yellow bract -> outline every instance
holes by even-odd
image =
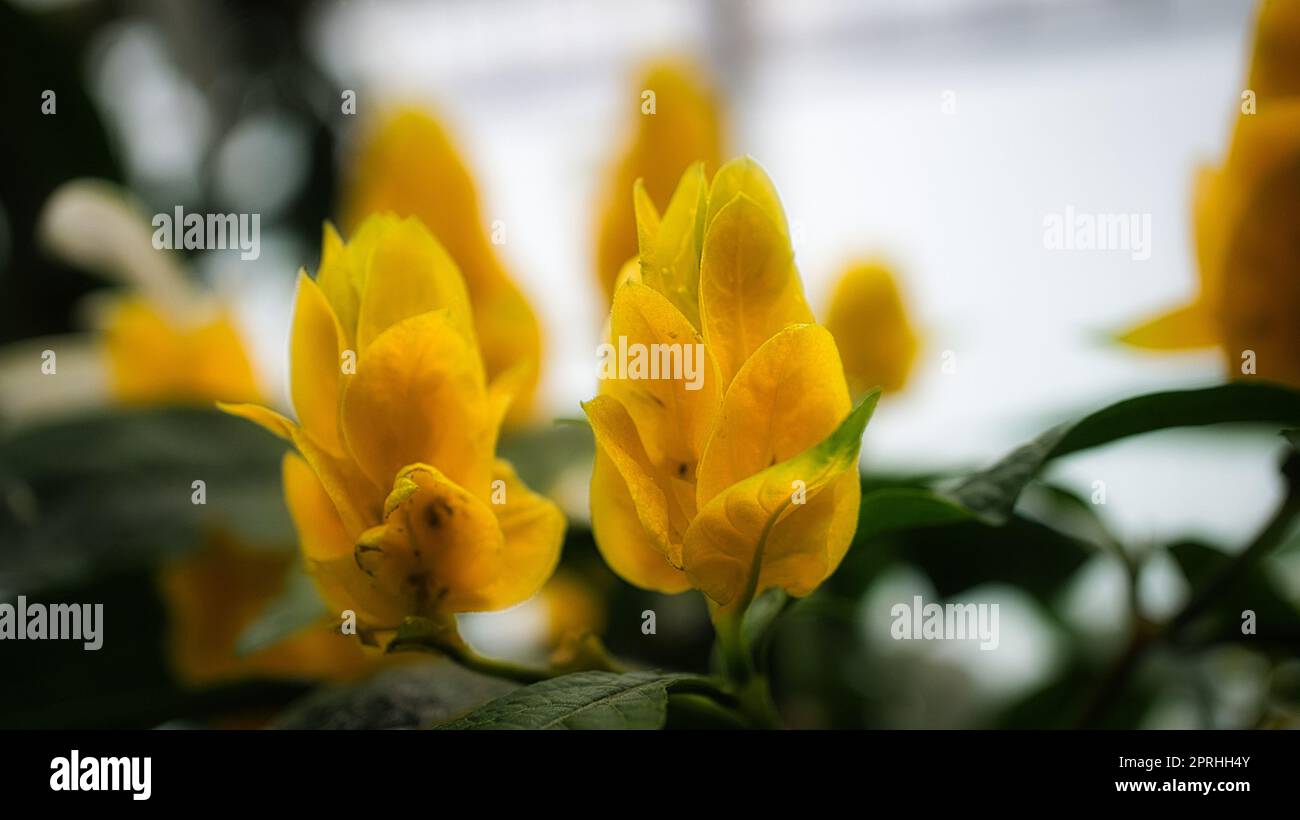
[[[454,261],[420,221],[387,215],[367,218],[347,245],[327,226],[318,279],[300,275],[291,336],[291,391],[300,424],[256,405],[224,406],[229,412],[249,418],[293,442],[298,452],[285,457],[284,488],[308,567],[331,609],[354,611],[365,629],[394,629],[407,616],[437,617],[456,612],[503,609],[536,593],[555,567],[564,530],[563,516],[552,503],[526,489],[507,464],[494,458],[495,442],[508,407],[521,381],[517,368],[489,381],[480,353],[467,290]]]
[[[877,393],[854,411],[833,335],[813,322],[794,261],[785,218],[773,184],[759,165],[746,157],[723,165],[709,185],[699,164],[688,169],[662,216],[638,186],[635,195],[641,263],[621,272],[609,323],[609,347],[698,362],[698,379],[676,372],[643,379],[631,371],[605,374],[597,397],[584,405],[598,445],[591,486],[592,526],[599,547],[613,570],[633,584],[669,593],[698,587],[718,606],[740,605],[773,586],[803,596],[820,584],[839,564],[856,528],[860,491],[856,465],[861,434]],[[688,357],[685,346],[700,352]]]
[[[173,668],[181,681],[195,686],[254,677],[343,680],[358,677],[374,668],[374,660],[358,643],[319,623],[285,640],[242,657],[235,650],[241,634],[280,595],[291,564],[290,556],[244,547],[223,536],[213,536],[203,549],[163,568],[158,582],[169,611],[169,644]]]
[[[1300,4],[1282,0],[1265,0],[1258,19],[1249,80],[1250,100],[1243,100],[1226,159],[1221,167],[1200,169],[1194,190],[1193,217],[1200,284],[1198,296],[1190,303],[1124,333],[1120,340],[1135,346],[1164,350],[1218,346],[1232,375],[1240,378],[1245,363],[1247,374],[1300,386],[1300,239],[1300,199],[1296,194],[1300,177],[1300,64],[1294,58],[1300,46]]]
[[[140,297],[126,297],[110,303],[105,319],[103,340],[113,397],[119,401],[133,404],[170,402],[209,402],[216,396],[238,401],[257,400],[260,394],[251,362],[231,315],[223,309],[187,320],[174,318],[161,308]]]
[[[517,367],[517,394],[509,413],[510,423],[527,422],[537,384],[541,357],[541,332],[532,308],[499,259],[486,230],[472,177],[441,124],[418,108],[402,108],[391,113],[366,135],[351,167],[351,178],[343,193],[344,227],[354,236],[349,246],[359,258],[369,258],[364,226],[367,216],[385,213],[416,217],[444,244],[436,252],[449,257],[460,270],[472,309],[462,318],[474,327],[489,380]],[[376,303],[370,319],[387,327],[386,311],[403,309],[404,300],[434,295],[428,290],[439,287],[434,280],[397,275],[382,280],[395,299],[384,304]],[[339,281],[332,281],[323,264],[320,280],[344,327],[358,329],[363,347],[372,328],[357,316],[358,304]],[[394,270],[419,271],[442,265],[436,260],[389,260]],[[434,253],[429,248],[407,244],[389,253]],[[342,249],[336,237],[326,239],[326,256]],[[365,278],[365,272],[351,267],[351,276]]]
[[[892,271],[882,263],[873,261],[850,264],[842,274],[834,289],[824,323],[834,337],[843,360],[852,394],[859,395],[875,386],[891,392],[901,390],[906,384],[918,349],[918,338],[912,326]]]
[[[699,160],[705,164],[699,178],[716,169],[721,159],[720,112],[717,100],[692,67],[664,62],[648,68],[637,89],[637,123],[632,143],[610,174],[608,186],[602,191],[596,254],[596,271],[607,300],[613,297],[617,277],[625,262],[638,254],[638,226],[644,203],[659,209],[666,208],[684,170]],[[663,248],[651,255],[654,265],[671,264],[671,258],[680,248]],[[705,191],[678,185],[676,197]],[[628,192],[637,185],[636,205],[629,201]],[[693,304],[696,300],[692,292],[686,300]],[[666,293],[676,304],[678,295]],[[646,248],[640,246],[644,261]],[[698,247],[691,254],[698,256]]]

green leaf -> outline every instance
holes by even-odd
[[[316,589],[313,580],[296,562],[286,576],[284,588],[244,630],[236,642],[235,653],[240,656],[249,655],[276,644],[325,617],[328,612]]]
[[[1188,627],[1187,638],[1199,642],[1238,642],[1261,651],[1280,651],[1285,657],[1300,654],[1300,611],[1278,587],[1266,558],[1264,563],[1252,566],[1241,574],[1232,586],[1224,590],[1212,606]],[[1234,557],[1211,546],[1198,542],[1184,541],[1170,545],[1168,549],[1194,590],[1203,589],[1227,568]],[[1242,634],[1243,614],[1248,610],[1255,614],[1255,633],[1247,635]]]
[[[0,438],[0,544],[0,576],[6,584],[31,592],[51,585],[77,583],[103,572],[156,564],[160,559],[186,552],[200,543],[206,533],[221,531],[246,543],[288,549],[296,542],[280,488],[280,462],[286,445],[268,433],[213,409],[188,407],[109,409],[38,427],[25,428]],[[193,481],[204,481],[206,504],[193,504]]]
[[[928,489],[897,487],[877,490],[865,493],[862,498],[857,538],[865,540],[885,533],[919,527],[935,526],[955,523],[972,519],[973,515],[969,509]]]
[[[1087,416],[1076,423],[1058,426],[1020,447],[991,467],[971,475],[946,492],[952,500],[965,506],[986,521],[997,524],[1006,520],[1025,486],[1053,459],[1131,436],[1169,428],[1229,423],[1268,423],[1293,425],[1300,421],[1300,392],[1274,384],[1238,382],[1204,389],[1156,393],[1124,400]]]
[[[657,729],[663,727],[666,717],[669,687],[684,681],[701,679],[691,675],[642,672],[619,674],[604,672],[582,672],[551,679],[515,691],[489,703],[458,719],[437,727],[441,729]]]

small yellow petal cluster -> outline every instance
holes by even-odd
[[[502,609],[528,598],[540,588],[555,567],[565,526],[556,505],[526,489],[508,463],[494,458],[495,442],[512,398],[527,375],[526,365],[488,380],[465,282],[450,254],[418,219],[383,215],[366,218],[347,244],[327,226],[318,277],[300,274],[290,340],[290,387],[298,425],[268,409],[252,405],[225,406],[227,410],[258,422],[291,441],[297,449],[284,462],[285,493],[308,567],[329,607],[338,612],[351,609],[365,630],[393,630],[406,616],[437,617],[457,612]]]
[[[499,258],[486,227],[473,177],[442,124],[420,108],[404,107],[389,112],[362,136],[343,194],[343,229],[355,234],[369,215],[387,213],[418,218],[441,242],[463,275],[479,347],[489,380],[516,369],[516,395],[506,416],[509,424],[523,424],[529,420],[540,369],[542,341],[540,327],[532,307]]]
[[[855,531],[861,494],[856,466],[861,432],[875,397],[853,411],[840,357],[830,332],[814,323],[795,264],[787,223],[774,185],[759,165],[747,157],[724,164],[710,183],[700,163],[687,169],[662,216],[641,184],[633,189],[640,249],[638,262],[625,267],[613,297],[607,348],[620,351],[696,364],[696,377],[623,365],[603,375],[598,396],[584,406],[598,444],[591,486],[592,525],[599,548],[614,571],[635,585],[667,592],[698,588],[717,606],[742,605],[756,593],[774,587],[802,596],[820,584],[840,563]]]
[[[128,296],[110,302],[104,315],[103,345],[108,365],[110,389],[115,400],[128,404],[150,404],[168,402],[209,402],[218,397],[234,401],[253,401],[261,397],[251,361],[231,314],[223,308],[181,319],[142,297]]]
[[[837,280],[828,309],[824,315],[824,323],[835,339],[842,358],[852,394],[858,396],[877,385],[887,392],[901,391],[906,385],[916,357],[919,342],[892,270],[879,260],[851,263]]]
[[[659,209],[665,208],[682,173],[693,163],[703,161],[706,174],[715,171],[722,159],[721,115],[719,102],[697,69],[686,63],[664,61],[648,66],[636,85],[638,108],[633,139],[612,170],[602,193],[597,230],[596,269],[605,299],[612,299],[617,277],[625,262],[638,253],[637,220],[627,194],[640,179],[651,202]]]
[[[1300,216],[1300,66],[1300,4],[1287,0],[1264,0],[1257,22],[1250,72],[1226,159],[1221,166],[1201,168],[1195,181],[1193,215],[1201,290],[1193,302],[1128,331],[1121,340],[1136,346],[1163,350],[1218,346],[1232,376],[1249,375],[1300,386]]]

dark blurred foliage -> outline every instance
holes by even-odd
[[[177,205],[198,213],[228,210],[214,199],[213,154],[242,119],[251,115],[287,115],[308,128],[310,152],[306,182],[277,218],[277,227],[300,237],[308,248],[318,247],[322,222],[331,215],[336,190],[335,131],[341,117],[336,93],[305,53],[302,22],[314,5],[306,2],[260,2],[256,0],[199,0],[183,3],[94,2],[36,14],[0,2],[0,63],[5,78],[0,93],[9,120],[0,132],[0,148],[6,158],[0,176],[0,342],[75,329],[73,307],[100,281],[53,260],[38,247],[34,228],[49,194],[65,181],[88,176],[125,184],[122,152],[86,84],[90,69],[86,58],[101,31],[116,21],[146,19],[162,33],[171,62],[202,94],[213,130],[202,165],[202,196],[197,202],[149,201],[149,191],[136,191],[151,209],[169,212]],[[56,114],[46,115],[40,110],[45,89],[56,92]]]
[[[81,56],[89,40],[104,21],[103,6],[91,5],[54,17],[26,15],[7,3],[0,3],[0,69],[3,73],[0,96],[7,122],[0,130],[0,149],[5,159],[0,164],[0,342],[70,330],[74,303],[97,284],[93,278],[48,259],[36,246],[35,225],[44,202],[55,187],[71,179],[88,176],[122,182],[121,171],[110,150],[107,134],[83,84],[84,68]],[[57,114],[46,115],[41,112],[43,92],[48,89],[56,92]]]

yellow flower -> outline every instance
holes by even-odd
[[[918,342],[892,271],[880,261],[852,263],[842,274],[834,289],[824,323],[835,339],[844,362],[845,372],[853,395],[859,395],[876,386],[890,392],[901,390],[905,386],[917,352]]]
[[[560,568],[541,590],[540,599],[546,611],[547,623],[547,645],[554,647],[573,635],[588,634],[600,634],[605,628],[605,618],[602,596],[596,587],[578,571]]]
[[[176,402],[209,402],[217,398],[233,401],[255,401],[261,396],[250,359],[229,310],[221,308],[191,317],[176,318],[142,297],[125,297],[110,303],[106,312],[103,337],[111,391],[117,401],[133,404]]]
[[[321,624],[299,632],[285,640],[242,657],[235,650],[241,634],[278,597],[291,567],[290,557],[273,552],[248,548],[217,534],[203,549],[163,568],[158,582],[169,613],[169,653],[176,676],[189,685],[202,685],[254,677],[273,678],[345,680],[359,677],[372,669],[376,656],[368,655],[360,644]]]
[[[658,209],[665,209],[679,177],[693,162],[703,161],[706,173],[712,173],[721,161],[720,115],[719,106],[712,92],[689,66],[670,63],[649,66],[637,88],[638,113],[634,139],[611,173],[608,186],[602,191],[597,232],[596,269],[606,299],[612,299],[617,277],[624,263],[638,253],[636,221],[627,193],[638,180],[642,180],[650,200]]]
[[[502,609],[532,596],[553,572],[565,524],[557,507],[524,487],[508,463],[494,458],[496,436],[521,377],[522,367],[488,382],[479,350],[466,286],[452,258],[419,220],[388,215],[367,218],[347,245],[327,226],[318,278],[300,274],[290,341],[291,393],[299,424],[256,405],[223,405],[229,412],[249,418],[293,442],[299,455],[289,454],[284,463],[285,494],[307,565],[328,605],[337,612],[352,610],[364,630],[392,630],[407,616],[435,618],[457,612]]]
[[[832,334],[814,322],[796,269],[785,216],[772,182],[754,160],[740,158],[723,166],[709,185],[700,163],[687,170],[661,218],[641,184],[634,191],[641,265],[627,268],[614,296],[609,325],[610,348],[677,352],[684,360],[697,350],[702,379],[603,377],[598,396],[583,406],[595,433],[597,452],[591,486],[592,524],[598,546],[614,571],[635,585],[670,593],[697,587],[718,607],[742,608],[756,594],[775,586],[797,596],[809,593],[838,566],[856,529],[860,492],[856,465],[861,435],[877,393],[853,410],[841,362]],[[630,359],[624,375],[636,376]]]
[[[1254,100],[1244,100],[1223,166],[1199,170],[1194,190],[1193,217],[1200,288],[1194,301],[1124,333],[1120,340],[1135,346],[1160,350],[1219,347],[1230,372],[1236,376],[1253,357],[1257,376],[1300,386],[1300,243],[1300,128],[1300,62],[1294,58],[1300,48],[1300,3],[1267,1],[1261,7],[1249,81]]]
[[[351,169],[350,180],[343,193],[343,227],[349,234],[356,232],[369,215],[391,212],[403,217],[415,216],[441,241],[463,276],[470,300],[473,322],[489,380],[518,368],[516,396],[506,419],[512,425],[528,421],[538,380],[541,357],[541,332],[532,308],[499,259],[486,231],[472,176],[439,122],[417,108],[402,108],[388,115],[364,138]]]
[[[184,684],[197,686],[250,678],[347,680],[358,677],[374,667],[374,658],[365,654],[360,646],[321,626],[303,630],[247,656],[240,656],[236,645],[241,634],[278,596],[291,568],[289,558],[273,551],[251,548],[219,532],[205,533],[203,547],[161,568],[157,582],[168,613],[168,654],[173,671]],[[109,303],[103,334],[111,387],[116,401],[131,404],[261,399],[243,340],[227,310],[184,320],[140,297],[125,297]]]

